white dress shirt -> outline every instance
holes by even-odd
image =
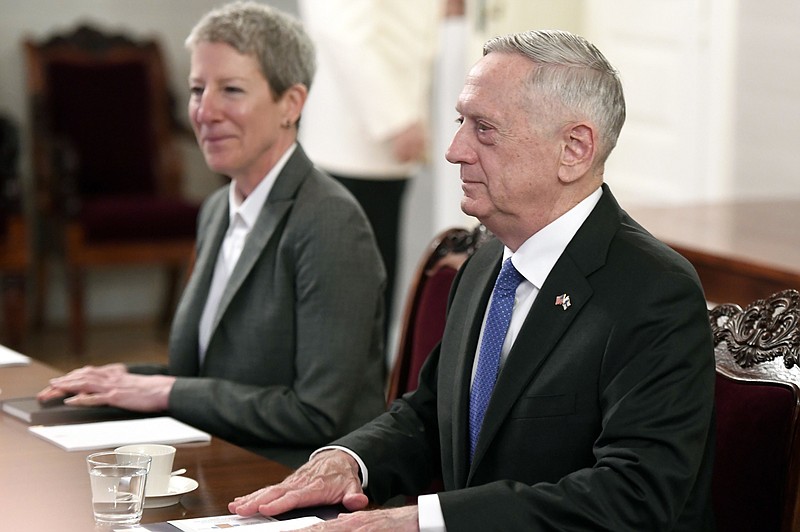
[[[199,325],[199,359],[202,366],[221,298],[231,274],[236,266],[248,236],[254,225],[279,174],[294,151],[297,144],[295,142],[281,157],[276,164],[246,198],[242,198],[233,182],[229,188],[229,224],[216,263],[209,291]]]
[[[547,277],[567,246],[598,202],[602,194],[602,188],[599,188],[570,210],[530,237],[513,253],[508,247],[504,249],[503,260],[510,257],[515,267],[524,278],[516,290],[514,307],[508,331],[501,352],[501,370],[528,314],[537,296]],[[418,516],[420,532],[447,532],[437,493],[418,496]],[[368,483],[368,471],[362,460],[351,450],[340,447],[333,447],[345,451],[357,460],[362,473],[362,487],[366,488]],[[479,352],[486,319],[485,314],[478,345]],[[477,352],[473,364],[472,375],[474,379],[478,358]],[[490,307],[491,300],[486,309],[487,314]],[[312,456],[321,450],[332,447],[327,447],[315,452]]]

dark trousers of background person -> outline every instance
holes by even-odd
[[[338,175],[332,175],[339,181],[352,193],[364,210],[375,234],[377,244],[387,272],[387,283],[385,295],[385,307],[384,342],[388,341],[388,332],[392,317],[399,244],[399,234],[401,203],[408,179],[400,179],[384,180],[352,178]]]

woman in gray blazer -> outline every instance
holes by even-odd
[[[385,274],[371,229],[359,205],[342,186],[314,167],[296,140],[298,124],[314,73],[314,47],[297,20],[267,6],[254,3],[236,3],[214,10],[201,19],[186,40],[191,57],[189,117],[208,166],[232,181],[206,199],[198,220],[197,261],[175,315],[171,331],[169,367],[127,367],[121,364],[82,368],[57,379],[39,395],[42,400],[74,393],[66,402],[77,405],[107,404],[143,412],[163,412],[188,423],[293,466],[305,461],[308,450],[357,427],[383,410],[384,371],[382,330]]]

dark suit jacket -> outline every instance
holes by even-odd
[[[339,183],[315,169],[299,145],[278,177],[249,237],[222,297],[202,368],[198,364],[198,328],[220,247],[229,222],[227,186],[207,199],[199,216],[196,265],[175,314],[170,340],[169,373],[178,376],[168,401],[171,416],[224,438],[295,466],[304,461],[312,449],[365,423],[384,410],[385,365],[382,342],[382,303],[385,273],[368,221],[352,196]]]
[[[439,495],[448,532],[464,530],[636,530],[713,530],[710,497],[713,440],[712,421],[714,378],[714,357],[704,297],[698,278],[688,262],[646,232],[620,209],[607,186],[602,197],[549,274],[518,336],[499,377],[471,466],[468,457],[468,413],[470,377],[482,320],[502,256],[502,243],[489,241],[465,264],[454,282],[444,336],[422,370],[419,389],[394,404],[389,413],[335,443],[354,449],[365,460],[369,473],[369,494],[379,502],[397,493],[419,493],[440,470],[446,490]],[[572,304],[566,310],[555,303],[557,296],[568,293]]]

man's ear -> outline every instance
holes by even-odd
[[[594,126],[588,123],[575,123],[566,127],[563,133],[563,141],[558,175],[560,180],[565,183],[572,183],[590,171],[596,155],[596,134]]]

